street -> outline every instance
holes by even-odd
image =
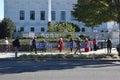
[[[37,62],[31,61],[33,62],[27,61],[1,61],[0,64],[0,80],[119,80],[120,78],[120,62],[116,61],[117,62],[103,61],[99,61],[95,60],[97,61],[41,61]]]

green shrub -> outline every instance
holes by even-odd
[[[103,54],[91,54],[87,55],[83,54],[39,54],[41,55],[30,54],[28,55],[24,54],[19,57],[26,58],[36,58],[34,57],[41,58],[47,58],[56,59],[54,58],[58,59],[56,58],[66,59],[64,58],[69,59],[94,59],[92,58],[98,59],[103,58],[107,58],[108,56],[114,58],[114,55],[113,54],[109,55]]]

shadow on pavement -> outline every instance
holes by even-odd
[[[77,67],[82,68],[99,68],[113,66],[120,66],[120,62],[116,63],[118,62],[105,61],[107,62],[103,61],[45,61],[39,62],[41,61],[37,62],[35,62],[25,61],[27,62],[23,61],[25,62],[19,61],[3,61],[1,62],[0,63],[0,75],[3,74],[1,75],[5,74],[16,73],[31,72],[40,71],[55,70],[59,70],[72,69]]]

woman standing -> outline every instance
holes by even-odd
[[[94,51],[98,50],[97,49],[97,42],[96,38],[93,39],[93,43]]]
[[[89,42],[87,38],[85,40],[85,52],[89,52]]]
[[[59,52],[62,52],[63,48],[63,41],[61,37],[58,41],[58,48]]]
[[[5,52],[9,51],[9,42],[7,37],[5,37],[4,44],[4,48]]]

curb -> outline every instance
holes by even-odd
[[[118,61],[120,62],[120,59],[66,59],[60,58],[56,59],[44,58],[37,58],[39,59],[35,58],[2,58],[4,59],[0,59],[0,61],[82,61],[80,62],[84,61],[88,62],[86,61],[100,61],[102,62],[111,61],[109,62]]]

